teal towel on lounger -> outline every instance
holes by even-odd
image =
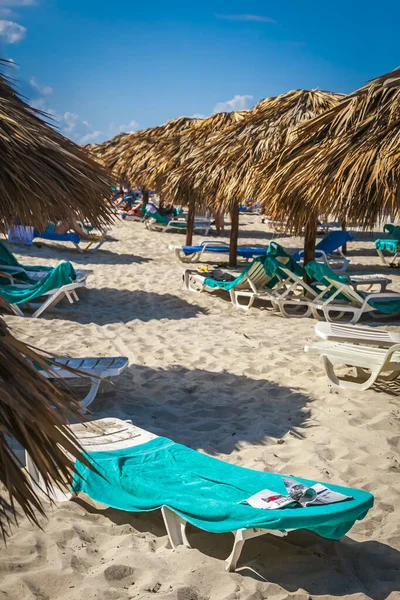
[[[29,271],[35,272],[40,271],[46,271],[50,272],[54,269],[52,267],[44,266],[28,266],[20,264],[14,255],[10,250],[7,245],[0,240],[0,270],[7,272],[7,267],[10,267],[10,273],[14,278],[24,282],[30,282],[34,283],[37,282],[29,277]],[[13,267],[24,270],[16,273],[12,270],[12,266]]]
[[[76,274],[71,262],[62,262],[57,266],[42,279],[31,286],[26,288],[22,288],[10,285],[4,286],[0,286],[0,296],[10,304],[20,304],[31,301],[38,298],[46,293],[71,283],[76,279]]]
[[[296,529],[308,529],[328,538],[339,539],[351,528],[355,521],[364,518],[373,504],[373,495],[365,491],[328,484],[331,489],[353,498],[336,504],[272,510],[257,509],[239,502],[266,488],[286,495],[286,489],[282,479],[283,475],[256,471],[230,464],[188,448],[163,437],[159,437],[139,446],[113,451],[88,453],[87,456],[104,478],[81,463],[77,463],[73,486],[73,492],[84,492],[94,500],[117,509],[136,512],[154,511],[165,505],[194,525],[207,531],[219,533],[254,527],[277,530]],[[311,485],[317,482],[295,477],[298,481]]]
[[[242,289],[247,287],[251,289],[248,282],[249,276],[254,283],[255,283],[259,286],[271,289],[278,283],[278,278],[274,275],[269,274],[264,266],[265,256],[255,258],[236,278],[225,281],[221,281],[212,277],[212,276],[205,279],[204,283],[210,288],[218,288],[227,291],[238,288]]]

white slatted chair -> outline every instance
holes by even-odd
[[[317,354],[321,357],[330,385],[342,388],[364,391],[371,387],[378,377],[390,382],[400,376],[400,344],[395,344],[388,348],[379,348],[348,343],[326,341],[313,343],[305,346],[305,352]],[[356,369],[356,377],[350,380],[345,377],[339,377],[335,372],[334,365],[345,365]]]
[[[244,310],[249,310],[252,306],[256,298],[260,298],[269,301],[273,308],[277,309],[276,297],[272,289],[268,289],[267,285],[273,277],[268,274],[264,268],[262,259],[254,259],[250,265],[246,269],[244,275],[243,273],[236,278],[237,282],[230,290],[228,290],[232,304],[236,308]],[[211,292],[225,290],[222,286],[211,287],[206,284],[206,280],[212,277],[212,272],[205,276],[196,271],[187,268],[184,272],[184,283],[186,290],[200,293],[204,291]],[[244,304],[239,299],[245,299]]]
[[[91,386],[89,391],[85,397],[80,402],[82,408],[87,408],[94,400],[98,392],[102,380],[120,375],[128,365],[129,361],[128,357],[85,357],[83,358],[59,358],[55,359],[56,364],[51,366],[51,371],[38,371],[45,377],[49,379],[75,379],[88,378],[91,382]],[[80,373],[68,370],[70,369],[78,369]]]
[[[358,344],[371,345],[381,347],[390,347],[396,344],[400,344],[400,333],[391,332],[373,327],[363,327],[340,323],[318,322],[315,327],[315,331],[317,335],[326,341],[344,342]]]

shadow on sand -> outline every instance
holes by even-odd
[[[119,391],[98,397],[93,405],[93,419],[99,414],[117,415],[122,414],[131,419],[138,426],[162,436],[171,437],[174,441],[187,444],[189,438],[191,448],[205,450],[210,454],[222,453],[229,454],[244,442],[271,445],[271,452],[277,452],[276,441],[289,432],[296,437],[303,437],[297,429],[308,427],[310,398],[298,390],[272,382],[265,378],[255,379],[226,372],[214,372],[203,369],[188,369],[181,366],[166,368],[152,368],[140,365],[130,365],[115,382]],[[182,405],[187,406],[186,414],[182,416]],[[259,415],[256,423],[254,414]]]
[[[39,245],[34,244],[31,246],[10,245],[11,251],[26,257],[26,261],[20,261],[29,265],[29,257],[34,257],[46,259],[55,259],[69,261],[74,264],[87,265],[104,264],[117,265],[138,264],[150,262],[152,259],[132,254],[121,254],[115,253],[103,247],[95,252],[87,252],[81,253],[70,246],[66,246],[41,244]]]
[[[180,367],[165,369],[154,369],[133,364],[118,380],[118,400],[114,402],[114,415],[123,413],[140,427],[182,443],[190,441],[190,447],[205,450],[208,454],[229,453],[241,446],[243,442],[265,445],[262,458],[267,459],[269,452],[278,455],[280,446],[275,441],[289,432],[301,438],[300,429],[310,426],[309,398],[300,392],[269,381],[198,369],[191,370]],[[300,588],[310,595],[349,596],[353,594],[362,594],[375,600],[385,600],[400,587],[400,552],[386,544],[377,541],[357,542],[347,537],[340,542],[328,540],[308,531],[292,531],[285,539],[270,535],[246,542],[238,567],[238,574],[280,586],[287,594],[297,592]],[[140,532],[149,532],[154,536],[167,538],[160,511],[136,514],[108,508],[96,508],[83,497],[76,500],[87,512],[105,516],[118,525],[129,524]],[[204,554],[221,561],[221,577],[225,576],[222,562],[231,552],[233,539],[231,534],[213,534],[188,526],[188,537],[192,546]],[[107,403],[112,400],[105,394],[97,399],[94,407],[102,413],[113,414]],[[182,403],[187,405],[187,415],[182,416]],[[260,417],[254,423],[254,414]],[[266,465],[261,463],[260,470]]]
[[[176,320],[193,318],[200,314],[207,314],[206,309],[190,303],[179,297],[169,293],[161,294],[139,290],[132,291],[128,290],[111,288],[93,288],[86,290],[79,290],[79,304],[70,305],[65,301],[50,311],[43,314],[42,318],[50,319],[59,318],[83,324],[95,323],[100,325],[104,325],[121,322],[126,323],[138,319],[145,322],[164,319]],[[121,313],[121,306],[125,308]]]

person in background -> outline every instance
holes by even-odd
[[[213,215],[215,223],[216,231],[217,236],[223,236],[224,234],[224,213],[223,211],[219,211],[213,210]]]

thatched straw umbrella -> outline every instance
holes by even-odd
[[[148,188],[153,188],[167,199],[172,200],[165,182],[174,170],[178,168],[182,161],[188,157],[195,147],[204,145],[207,139],[212,135],[241,120],[246,110],[241,112],[217,113],[205,119],[196,119],[183,117],[169,121],[161,126],[142,130],[128,135],[120,136],[95,148],[95,156],[113,170],[114,175],[118,178],[125,179]],[[193,223],[195,206],[195,198],[187,188],[184,193],[173,199],[177,202],[189,205],[189,211],[187,233],[187,243],[192,244]]]
[[[256,164],[262,160],[270,159],[278,154],[296,135],[296,128],[302,123],[328,110],[337,104],[342,97],[341,95],[315,90],[296,90],[276,97],[268,98],[258,103],[252,110],[243,112],[243,117],[227,128],[222,129],[210,137],[202,144],[196,144],[187,158],[171,175],[168,186],[172,194],[180,194],[189,187],[202,194],[219,207],[225,209],[231,209],[233,228],[237,229],[238,220],[239,200],[248,197],[257,197],[256,190],[249,194],[250,185]],[[230,259],[231,265],[237,261],[233,247]],[[233,243],[238,234],[233,232]]]
[[[12,224],[18,221],[41,228],[51,219],[69,219],[72,213],[88,218],[95,225],[100,225],[110,218],[110,209],[105,198],[109,191],[108,173],[86,155],[84,151],[58,133],[39,118],[39,113],[22,101],[4,76],[0,74],[0,223]],[[52,481],[61,485],[70,481],[72,463],[63,450],[76,457],[80,457],[79,449],[66,426],[67,417],[80,418],[79,405],[74,399],[53,385],[40,374],[34,364],[44,369],[50,368],[41,354],[14,338],[0,318],[0,484],[5,487],[8,497],[0,489],[0,528],[4,534],[6,526],[15,513],[15,501],[32,521],[37,522],[36,511],[43,512],[40,500],[10,448],[9,435],[17,440],[29,453],[43,477],[46,490]],[[0,309],[6,309],[2,301]]]
[[[68,220],[72,214],[88,219],[96,228],[109,221],[111,213],[107,198],[110,194],[110,174],[87,155],[83,149],[64,137],[40,118],[43,114],[26,104],[18,95],[11,85],[10,80],[0,73],[0,191],[1,217],[6,224],[21,223],[43,229],[50,220]],[[0,60],[0,65],[6,62]]]
[[[321,116],[307,123],[299,129],[297,140],[285,150],[277,160],[259,166],[257,174],[253,182],[253,189],[257,189],[259,199],[270,208],[277,219],[287,214],[291,227],[298,232],[306,225],[311,232],[306,260],[311,260],[313,256],[316,222],[316,214],[321,213],[331,214],[335,217],[358,223],[365,228],[372,227],[382,215],[398,214],[400,203],[400,68],[373,80],[343,99],[337,106]]]
[[[38,513],[44,514],[41,501],[13,451],[9,441],[11,437],[21,444],[29,453],[43,477],[45,485],[44,494],[51,483],[61,486],[70,484],[73,465],[65,450],[75,457],[82,458],[74,438],[65,424],[68,418],[81,419],[79,403],[38,373],[34,363],[41,368],[48,369],[49,365],[44,354],[18,341],[11,335],[4,322],[0,318],[0,484],[5,487],[0,490],[0,530],[4,536],[7,532],[8,526],[14,519],[17,511],[16,502],[31,521],[38,523]]]

